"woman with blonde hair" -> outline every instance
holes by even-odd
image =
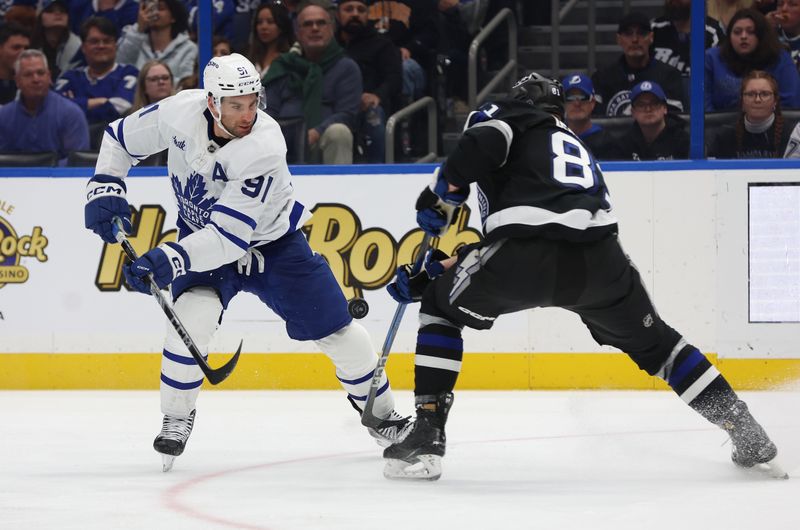
[[[719,21],[723,28],[727,28],[730,21],[736,12],[740,10],[753,7],[754,0],[707,0],[707,8],[706,15]]]
[[[174,81],[172,73],[166,63],[156,60],[145,62],[139,73],[133,104],[129,113],[133,113],[146,106],[159,101],[173,94],[174,94]]]
[[[740,113],[735,125],[726,126],[722,128],[710,147],[708,155],[715,158],[743,159],[782,158],[788,142],[788,136],[781,111],[778,83],[774,77],[767,72],[760,70],[754,70],[743,77],[740,92]]]

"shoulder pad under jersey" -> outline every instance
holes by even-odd
[[[553,116],[533,107],[529,104],[511,99],[502,99],[483,103],[479,108],[468,116],[465,129],[473,126],[479,123],[494,119],[500,120],[519,130],[526,130],[545,123],[555,124]]]

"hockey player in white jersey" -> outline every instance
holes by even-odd
[[[363,407],[377,359],[369,335],[362,326],[352,321],[344,296],[325,260],[311,250],[300,228],[311,215],[295,197],[285,157],[286,147],[279,125],[260,108],[264,97],[259,75],[252,63],[239,54],[213,58],[203,70],[204,89],[185,91],[110,124],[105,133],[93,178],[87,183],[86,226],[110,244],[116,241],[111,225],[119,218],[127,232],[131,226],[125,178],[130,168],[149,155],[168,149],[168,170],[178,209],[178,242],[161,244],[123,268],[126,279],[135,290],[150,293],[144,277],[150,273],[160,289],[170,286],[174,309],[204,356],[210,342],[231,299],[240,291],[251,292],[285,321],[288,335],[295,340],[313,340],[331,359],[351,403],[359,410]],[[175,457],[182,453],[194,423],[196,402],[204,375],[173,328],[169,325],[163,351],[160,386],[163,427],[153,446],[163,456],[165,472],[171,468]],[[374,410],[387,421],[371,433],[383,446],[399,441],[410,427],[409,420],[396,413],[388,379],[383,382]]]

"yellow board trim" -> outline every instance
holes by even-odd
[[[625,354],[571,353],[467,353],[464,358],[457,389],[507,390],[606,389],[667,389],[665,382],[641,372]],[[32,354],[0,354],[0,390],[85,389],[157,389],[159,385],[160,354]],[[339,389],[332,364],[324,354],[298,353],[248,354],[243,354],[234,373],[217,388],[233,390],[314,389]],[[716,354],[706,354],[736,389],[745,390],[777,389],[800,381],[800,359],[718,359]],[[397,389],[411,389],[413,385],[413,353],[393,353],[386,367],[393,387]],[[211,366],[220,366],[226,359],[226,355],[212,354],[210,360]]]

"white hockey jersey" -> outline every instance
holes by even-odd
[[[125,178],[130,168],[149,155],[168,149],[168,170],[180,218],[193,232],[179,241],[190,257],[190,271],[212,270],[242,257],[248,248],[275,240],[301,227],[310,215],[302,204],[294,199],[291,178],[286,162],[286,145],[279,126],[270,116],[259,110],[251,132],[242,138],[235,138],[220,146],[212,139],[213,119],[207,108],[205,91],[200,90],[186,90],[124,118],[111,123],[106,130],[94,174]]]

